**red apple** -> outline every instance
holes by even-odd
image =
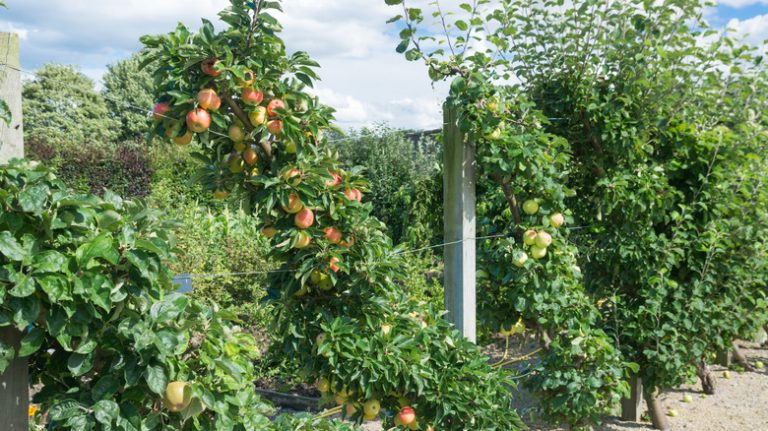
[[[352,236],[351,236],[346,240],[341,241],[339,245],[343,247],[348,248],[352,247],[355,243],[356,239]]]
[[[282,208],[288,213],[293,214],[298,213],[303,208],[303,204],[295,193],[291,193],[289,196],[288,204]]]
[[[356,189],[346,189],[344,193],[346,197],[350,200],[355,200],[359,202],[362,202],[362,194],[359,189],[354,188]]]
[[[336,257],[332,257],[330,260],[329,266],[332,271],[334,272],[338,272],[340,269],[341,268],[337,265],[340,261],[340,259]]]
[[[160,102],[155,105],[153,109],[153,118],[158,121],[162,120],[166,117],[165,115],[170,109],[170,105],[165,102]]]
[[[213,89],[203,89],[198,93],[197,97],[198,105],[202,108],[207,110],[211,110],[215,111],[219,109],[221,105],[221,100],[217,94]]]
[[[209,76],[216,77],[221,75],[220,71],[216,70],[215,66],[218,64],[218,60],[215,58],[210,58],[204,61],[203,61],[201,65],[201,69],[203,73]]]
[[[270,120],[267,124],[267,128],[272,135],[279,135],[282,133],[283,127],[283,122],[280,120]]]
[[[282,100],[278,99],[273,99],[275,100],[270,101],[267,107],[267,114],[271,117],[273,117],[277,115],[276,109],[285,109],[285,104]]]
[[[413,408],[406,406],[407,407],[402,407],[400,411],[396,416],[395,420],[399,422],[399,423],[403,425],[408,426],[415,422],[416,418],[415,412]]]
[[[242,93],[241,98],[243,102],[248,105],[259,105],[263,101],[264,97],[263,93],[252,88],[244,88]]]
[[[342,236],[342,232],[337,229],[338,228],[333,227],[329,227],[324,230],[325,236],[328,241],[333,244],[338,244],[341,242]]]
[[[340,175],[335,172],[329,171],[329,173],[333,179],[326,181],[326,186],[331,187],[335,186],[341,183],[342,179]]]
[[[305,207],[295,214],[294,223],[297,228],[302,229],[306,229],[310,227],[314,224],[315,218],[313,211],[310,209]]]
[[[211,118],[209,113],[204,109],[198,108],[194,110],[189,112],[186,117],[186,121],[187,127],[191,130],[196,133],[202,133],[209,129],[211,122]]]

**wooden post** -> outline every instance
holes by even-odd
[[[716,363],[721,366],[726,367],[730,367],[732,362],[732,355],[731,351],[726,350],[716,351]]]
[[[446,245],[444,251],[445,275],[445,306],[448,312],[447,317],[466,338],[472,342],[476,342],[476,269],[475,239],[476,234],[475,217],[475,174],[474,170],[475,154],[475,147],[468,142],[458,126],[456,112],[447,102],[444,106],[444,239]]]
[[[0,164],[4,163],[13,158],[23,157],[22,111],[21,106],[21,84],[19,52],[19,40],[17,35],[8,33],[0,33],[0,62],[6,62],[0,65],[0,97],[7,103],[12,115],[11,124],[6,124],[0,120]],[[27,362],[25,358],[15,358],[0,377],[0,429],[11,431],[29,431],[28,416],[29,387]],[[0,331],[0,342],[10,346],[17,352],[23,333],[12,327],[2,327]]]
[[[0,96],[7,104],[10,109],[12,117],[10,125],[0,121],[0,163],[4,163],[13,158],[20,158],[24,157],[22,117],[22,102],[20,65],[19,54],[19,40],[18,35],[10,33],[0,33]]]
[[[639,422],[641,417],[640,411],[641,403],[643,400],[643,396],[642,381],[637,375],[633,375],[630,379],[629,383],[630,385],[630,397],[621,399],[621,419],[625,421]]]

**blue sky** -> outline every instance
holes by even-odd
[[[409,62],[393,51],[398,42],[395,28],[384,21],[401,10],[385,5],[383,0],[285,0],[285,15],[280,17],[285,27],[284,38],[290,51],[305,50],[320,62],[322,80],[317,87],[317,93],[325,103],[337,108],[337,120],[342,127],[359,127],[383,121],[398,127],[417,128],[436,128],[442,123],[441,104],[447,92],[445,84],[432,88],[423,65]],[[110,63],[128,56],[139,48],[138,38],[144,34],[155,34],[168,32],[180,21],[196,29],[202,16],[215,21],[217,12],[227,6],[229,0],[7,0],[9,9],[0,11],[0,31],[15,31],[21,35],[22,64],[25,69],[32,70],[48,62],[53,62],[77,65],[84,73],[98,81]],[[746,40],[756,44],[768,38],[768,0],[722,0],[722,4],[707,11],[706,17],[714,27],[733,27],[741,35],[751,34]],[[408,0],[423,5],[431,0]],[[444,4],[452,4],[453,0],[444,0]]]

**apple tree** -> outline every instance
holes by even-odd
[[[450,36],[435,46],[432,35],[418,36],[415,28],[425,20],[420,9],[405,7],[399,18],[406,21],[399,50],[412,60],[425,60],[434,79],[460,75],[465,81],[509,83],[523,103],[513,107],[519,117],[535,111],[539,130],[569,144],[550,147],[554,154],[546,161],[557,166],[557,156],[570,158],[559,181],[575,193],[566,199],[577,229],[573,240],[579,247],[586,291],[598,300],[601,317],[597,321],[626,359],[638,364],[655,424],[663,426],[663,417],[653,397],[658,389],[678,385],[696,371],[709,391],[713,389],[706,362],[708,352],[729,348],[736,337],[748,337],[765,318],[765,193],[763,184],[766,123],[766,73],[761,53],[708,26],[702,18],[704,5],[695,0],[600,2],[525,1],[507,0],[493,4],[483,1],[460,5],[456,11],[435,11],[439,26]],[[503,159],[510,169],[525,169],[511,154]],[[481,133],[502,136],[493,132],[493,121]],[[513,139],[527,135],[514,127]],[[535,146],[527,145],[523,152],[533,151]]]
[[[324,133],[332,129],[332,111],[307,92],[317,78],[317,64],[304,52],[288,53],[278,34],[281,28],[273,13],[280,8],[280,2],[231,0],[229,7],[218,15],[227,27],[219,32],[206,20],[197,33],[182,25],[164,36],[144,36],[145,63],[154,73],[157,97],[155,131],[157,137],[181,145],[199,145],[196,155],[206,166],[196,178],[216,197],[223,198],[234,193],[263,224],[261,231],[272,243],[270,258],[281,266],[269,278],[269,298],[277,310],[274,326],[278,340],[272,347],[302,366],[302,375],[342,407],[346,415],[359,421],[380,418],[397,428],[460,430],[466,429],[513,430],[523,427],[516,413],[510,409],[509,373],[492,369],[484,355],[441,318],[441,311],[403,295],[403,262],[364,197],[369,188],[359,168],[342,169],[337,157],[324,142]]]

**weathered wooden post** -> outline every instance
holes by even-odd
[[[446,103],[444,109],[444,241],[446,245],[444,251],[445,277],[445,305],[448,312],[447,317],[466,338],[472,342],[476,342],[476,267],[475,238],[476,234],[475,217],[475,149],[458,127],[456,111]]]
[[[629,398],[623,398],[621,401],[621,419],[625,421],[640,422],[641,403],[643,400],[643,394],[642,381],[637,375],[633,375],[630,379],[629,383],[630,385],[630,394]]]
[[[10,125],[0,121],[0,163],[4,163],[13,158],[19,158],[24,156],[23,145],[20,65],[19,48],[19,40],[17,34],[5,33],[0,33],[0,52],[6,53],[0,59],[6,63],[0,65],[0,98],[4,100],[10,109],[12,117]],[[15,358],[4,373],[0,374],[0,429],[11,431],[28,431],[28,407],[29,387],[27,362],[25,358]],[[2,327],[0,331],[0,344],[4,344],[17,351],[23,334],[14,327]]]

